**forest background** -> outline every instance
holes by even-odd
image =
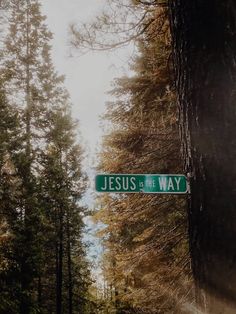
[[[0,311],[6,313],[180,313],[196,311],[195,301],[205,309],[220,310],[213,296],[223,286],[224,301],[229,299],[234,288],[226,280],[232,271],[232,246],[229,241],[218,241],[222,230],[226,235],[224,239],[231,239],[234,233],[231,221],[234,206],[227,202],[229,210],[225,218],[225,223],[221,224],[222,200],[234,200],[234,190],[230,189],[220,194],[213,169],[227,155],[220,149],[224,146],[215,123],[212,127],[205,123],[207,114],[196,100],[195,93],[203,102],[209,98],[209,110],[219,98],[226,103],[225,119],[227,128],[220,128],[222,137],[229,139],[234,148],[234,139],[230,137],[233,113],[230,89],[223,88],[224,95],[218,95],[215,85],[201,95],[193,87],[198,73],[191,55],[202,56],[201,48],[196,54],[192,53],[201,46],[209,52],[205,64],[214,83],[221,87],[221,74],[231,82],[233,75],[228,62],[222,62],[220,67],[215,67],[216,57],[220,60],[232,50],[225,51],[214,36],[206,37],[204,32],[197,34],[193,24],[191,31],[195,36],[189,36],[189,13],[198,24],[202,6],[190,7],[177,2],[129,0],[107,1],[103,12],[88,23],[73,21],[70,27],[70,42],[74,52],[82,54],[92,51],[112,51],[128,45],[136,48],[128,63],[129,74],[124,74],[114,80],[103,118],[105,130],[96,171],[114,173],[188,173],[192,190],[190,196],[134,194],[107,195],[97,196],[96,207],[92,209],[86,194],[88,177],[94,173],[94,169],[85,174],[83,164],[84,156],[77,123],[71,113],[71,100],[65,85],[64,77],[58,74],[53,65],[51,45],[52,35],[47,26],[38,0],[14,0],[1,2],[1,23],[2,27],[0,108],[1,112],[0,189],[1,206],[0,263],[1,294]],[[83,238],[85,218],[90,214],[101,227],[97,235],[101,240],[103,251],[101,263],[103,287],[94,284]],[[228,25],[222,17],[216,24],[212,18],[206,34],[213,35],[214,24],[222,37],[230,38],[232,23]],[[206,196],[206,181],[216,193],[219,200]],[[212,264],[218,251],[214,240],[225,253],[225,257]],[[214,116],[214,122],[218,121],[222,107],[218,102],[218,110]],[[212,50],[207,41],[214,37],[213,43],[218,49]],[[209,150],[204,139],[219,139],[212,142]],[[213,7],[213,17],[219,17],[217,6]],[[214,207],[219,215],[213,218],[210,211]],[[229,8],[222,6],[226,13],[223,17],[231,15]],[[204,77],[204,86],[210,85],[210,80]],[[223,279],[217,279],[216,275],[220,271]],[[192,269],[196,285],[193,289]],[[95,133],[90,129],[90,138]],[[189,244],[192,262],[190,265]],[[92,94],[90,87],[85,90]],[[203,24],[209,19],[203,18]],[[199,128],[200,121],[204,127]]]

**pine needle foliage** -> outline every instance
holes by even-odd
[[[0,313],[24,314],[51,313],[88,313],[90,302],[89,289],[91,282],[88,262],[85,255],[85,246],[82,239],[84,208],[79,204],[86,187],[86,179],[81,168],[83,152],[78,142],[78,125],[72,117],[70,99],[67,91],[64,86],[64,78],[58,75],[52,63],[50,42],[52,35],[48,29],[38,0],[11,0],[8,7],[8,29],[1,52],[2,58],[0,66],[0,112],[1,116],[0,127],[0,205]]]
[[[96,218],[104,223],[104,229],[101,235],[105,246],[104,265],[104,277],[112,297],[112,303],[117,313],[179,313],[183,303],[191,296],[191,275],[187,239],[186,196],[135,194],[122,194],[105,196],[100,198],[102,209],[96,214]],[[155,8],[155,22],[146,34],[139,38],[139,53],[131,66],[135,74],[131,77],[123,77],[116,80],[112,94],[117,100],[108,104],[107,112],[104,116],[112,126],[110,132],[105,136],[101,153],[99,171],[109,173],[182,173],[182,164],[180,154],[180,140],[178,132],[178,114],[173,83],[172,66],[169,60],[170,50],[169,26],[166,17],[166,12],[164,8]]]

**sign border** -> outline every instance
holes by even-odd
[[[96,193],[101,193],[128,194],[172,194],[176,195],[180,194],[184,195],[190,193],[189,182],[188,178],[186,175],[182,174],[138,174],[120,173],[109,173],[111,174],[103,173],[104,174],[98,173],[100,174],[96,174],[94,183],[95,187],[94,190],[95,188]],[[129,192],[109,191],[98,191],[96,188],[96,180],[97,176],[101,176],[101,175],[105,176],[106,175],[120,175],[139,176],[146,176],[144,175],[151,176],[178,176],[185,177],[186,181],[186,191],[184,192],[146,192],[142,191],[136,192]]]

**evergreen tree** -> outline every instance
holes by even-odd
[[[19,113],[21,124],[20,132],[21,138],[21,146],[17,153],[13,156],[14,163],[17,173],[21,181],[21,197],[19,203],[19,210],[22,221],[21,233],[17,243],[20,250],[18,255],[19,275],[21,290],[19,313],[30,313],[35,307],[35,281],[39,274],[39,267],[40,263],[39,252],[39,242],[41,226],[41,212],[38,201],[38,180],[37,176],[38,160],[37,162],[39,152],[43,147],[43,127],[45,127],[45,117],[49,100],[48,96],[52,89],[50,84],[55,86],[56,82],[47,68],[49,64],[49,41],[51,38],[51,34],[47,29],[44,23],[45,18],[41,15],[38,1],[23,1],[19,0],[10,2],[9,34],[6,36],[4,56],[1,70],[4,80],[3,84],[5,89],[8,101],[13,105]],[[52,73],[53,69],[49,67]]]
[[[177,313],[182,310],[182,305],[187,299],[191,286],[189,278],[190,272],[187,239],[187,227],[185,211],[185,197],[164,195],[158,195],[125,195],[106,196],[101,199],[102,210],[97,214],[98,219],[102,220],[106,227],[103,233],[105,244],[107,250],[105,262],[106,278],[109,284],[113,298],[113,304],[116,309],[117,313],[129,312],[162,313]],[[168,57],[170,52],[169,27],[163,9],[159,9],[155,12],[156,20],[155,28],[162,31],[157,38],[152,37],[153,29],[140,39],[139,52],[132,68],[136,74],[132,77],[126,77],[116,80],[113,94],[118,98],[117,102],[109,104],[106,116],[112,124],[112,131],[105,137],[104,148],[101,154],[101,162],[99,170],[110,173],[180,173],[182,168],[179,149],[180,145],[177,123],[177,109],[175,105],[175,95],[173,89],[173,79]]]
[[[2,245],[0,250],[4,267],[0,270],[1,275],[3,294],[3,301],[0,308],[3,313],[81,313],[88,303],[89,272],[82,240],[82,213],[84,209],[78,205],[84,189],[84,181],[81,169],[81,149],[76,143],[75,127],[68,108],[69,96],[63,85],[63,77],[58,76],[52,64],[50,53],[50,41],[52,37],[45,24],[45,17],[41,15],[39,0],[11,0],[9,14],[9,31],[6,36],[1,65],[1,75],[3,79],[3,113],[7,117],[3,125],[2,139],[7,143],[2,145],[3,152],[1,157],[3,170],[7,162],[7,176],[3,177],[1,184],[3,210],[10,209],[9,219],[4,213],[1,224],[6,230],[1,237],[7,237],[6,247]]]
[[[74,125],[67,107],[65,107],[51,113],[51,129],[47,136],[47,147],[42,161],[43,169],[41,181],[42,187],[42,205],[46,210],[46,218],[49,225],[51,237],[46,239],[44,258],[47,266],[44,270],[43,277],[41,283],[46,288],[42,292],[42,297],[43,307],[47,308],[48,294],[52,295],[49,300],[56,299],[56,313],[84,313],[83,310],[87,303],[89,281],[88,266],[85,257],[84,248],[82,244],[82,232],[83,226],[82,215],[83,209],[79,206],[78,202],[84,189],[84,179],[82,174],[80,165],[81,161],[81,149],[76,143],[75,138]],[[51,314],[55,311],[53,302],[51,307],[49,307]],[[47,255],[49,250],[52,255]]]
[[[0,313],[17,313],[20,290],[19,282],[18,281],[19,271],[15,254],[18,244],[16,238],[16,234],[20,237],[21,227],[21,223],[18,219],[19,215],[18,211],[19,207],[19,198],[21,195],[21,179],[17,176],[12,159],[19,147],[19,139],[18,135],[19,129],[19,122],[17,114],[7,101],[3,88],[1,88],[0,97],[0,114],[2,118],[0,124],[0,171],[1,175],[0,182],[0,203],[1,201],[0,211],[1,238],[0,249]]]

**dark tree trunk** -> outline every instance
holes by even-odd
[[[63,268],[63,218],[62,211],[60,212],[59,225],[59,230],[57,247],[56,262],[56,313],[58,314],[62,314],[62,288]]]
[[[29,0],[27,0],[27,13],[26,17],[27,21],[26,28],[26,63],[25,61],[26,72],[25,83],[26,87],[25,91],[26,95],[25,121],[26,125],[26,143],[25,154],[26,162],[24,171],[23,176],[23,183],[25,191],[25,204],[23,216],[24,218],[24,230],[22,230],[22,234],[24,237],[24,246],[22,252],[21,275],[20,279],[21,281],[21,292],[24,294],[20,301],[20,314],[27,314],[31,312],[32,302],[32,289],[34,277],[34,270],[36,267],[33,261],[32,256],[33,241],[34,237],[32,219],[32,208],[33,206],[31,202],[32,196],[31,171],[31,114],[30,85],[30,50],[29,31],[30,27],[29,16]]]
[[[174,61],[176,71],[177,89],[179,101],[182,148],[185,164],[185,171],[190,174],[191,193],[188,205],[190,246],[193,272],[196,284],[197,298],[199,304],[206,308],[209,313],[227,313],[226,304],[236,305],[236,300],[236,92],[236,3],[232,0],[170,0],[170,10],[171,30],[173,39]],[[225,310],[220,309],[218,300],[221,300]]]
[[[41,275],[39,275],[38,282],[38,307],[40,312],[39,313],[43,312],[42,311],[42,288]]]
[[[68,278],[68,305],[69,303],[68,313],[71,314],[73,313],[73,290],[72,273],[72,269],[71,250],[71,240],[70,227],[70,223],[68,213],[67,214],[67,260]]]
[[[21,295],[19,307],[19,314],[28,314],[31,312],[32,306],[32,302],[30,292],[31,292],[30,288],[31,280],[31,276],[29,272],[30,266],[28,262],[26,260],[26,252],[22,253],[24,254],[23,259],[21,263],[21,270],[20,277],[21,285],[20,287],[21,291]],[[28,260],[30,256],[28,254]]]

